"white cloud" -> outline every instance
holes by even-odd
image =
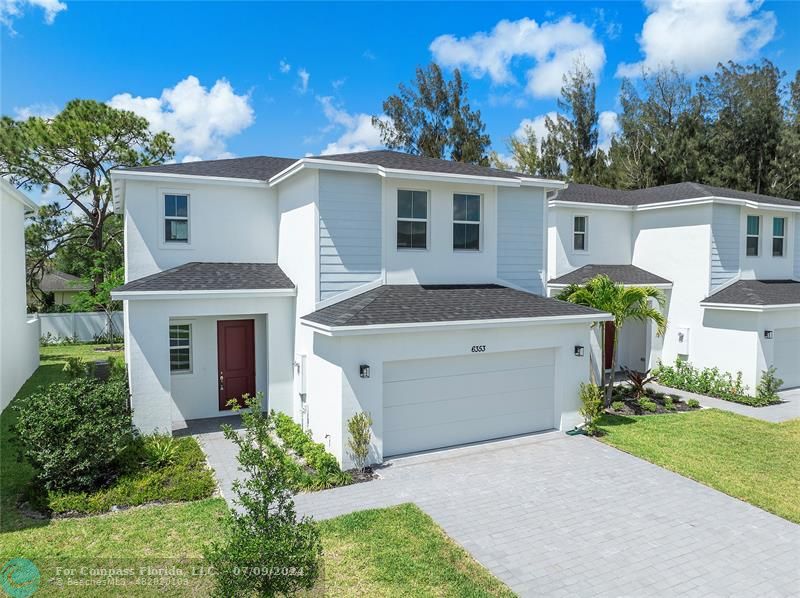
[[[219,79],[210,90],[200,84],[196,77],[190,75],[173,87],[164,89],[159,97],[135,97],[128,93],[117,94],[107,103],[115,108],[133,111],[148,120],[152,131],[168,130],[175,138],[176,152],[188,154],[185,159],[201,158],[206,159],[230,156],[226,149],[227,140],[252,124],[254,120],[254,111],[250,104],[250,94],[237,95],[228,80]]]
[[[298,76],[300,80],[298,84],[298,90],[301,94],[305,94],[308,90],[308,88],[310,77],[310,73],[306,69],[301,67],[298,71]]]
[[[537,116],[532,119],[527,118],[522,120],[512,136],[523,141],[526,137],[526,128],[531,127],[535,133],[539,148],[548,135],[545,123],[546,118],[549,117],[554,123],[557,118],[557,114],[554,110],[547,113]]]
[[[621,63],[617,69],[617,76],[639,76],[643,69],[647,70],[673,65],[692,76],[713,70],[719,62],[730,60],[742,60],[752,57],[774,37],[777,21],[772,11],[760,11],[762,0],[645,0],[645,6],[650,12],[637,39],[644,59],[635,63]]]
[[[560,92],[563,75],[570,70],[576,60],[581,58],[597,77],[605,62],[605,52],[603,46],[595,37],[595,32],[591,27],[576,21],[569,15],[557,21],[539,23],[526,17],[516,21],[500,20],[490,32],[478,32],[468,37],[458,38],[450,34],[442,35],[433,40],[430,46],[434,59],[440,64],[452,68],[463,68],[477,78],[488,75],[495,85],[516,84],[517,80],[511,70],[512,63],[519,57],[532,59],[536,64],[526,72],[527,92],[536,97],[556,97]]]
[[[289,72],[291,69],[291,65],[284,59],[283,59],[279,61],[279,68],[280,72],[285,74]]]
[[[27,106],[14,108],[15,120],[26,120],[34,115],[45,119],[51,119],[61,111],[54,103],[37,103]]]
[[[619,132],[618,114],[613,111],[604,111],[599,113],[598,124],[598,146],[606,152],[610,149],[612,138]]]
[[[364,151],[382,146],[378,130],[373,126],[371,115],[362,113],[352,114],[334,104],[332,96],[317,97],[317,99],[329,124],[326,130],[344,130],[337,140],[328,144],[320,153],[324,155]]]
[[[22,16],[25,7],[29,6],[41,8],[44,12],[44,21],[49,25],[53,24],[58,13],[67,9],[67,5],[59,0],[0,0],[0,23],[5,24],[13,33],[13,21],[17,18]]]

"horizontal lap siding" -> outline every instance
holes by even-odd
[[[545,225],[543,219],[543,194],[541,190],[519,189],[509,189],[499,188],[498,193],[498,236],[497,271],[500,279],[535,293],[543,294],[544,246]]]
[[[324,300],[337,294],[378,279],[381,274],[381,189],[378,176],[320,171],[319,209],[320,217],[319,241],[320,245],[320,298]]]
[[[737,276],[739,272],[740,238],[739,226],[740,218],[740,211],[739,206],[713,205],[711,233],[711,287],[712,291]]]

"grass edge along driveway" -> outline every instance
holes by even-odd
[[[796,523],[800,522],[800,419],[779,423],[771,423],[716,409],[704,409],[696,412],[668,415],[632,417],[604,415],[599,424],[603,433],[599,440],[614,447],[687,477]]]

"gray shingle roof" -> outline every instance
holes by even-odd
[[[488,284],[484,285],[385,285],[350,298],[302,317],[306,321],[333,327],[346,326],[448,322],[479,320],[529,318],[560,316],[576,316],[600,314],[597,310],[504,287],[499,285]]]
[[[703,302],[757,306],[800,304],[800,281],[788,280],[740,280],[717,292],[704,299]]]
[[[287,158],[262,156],[249,157],[191,162],[178,164],[165,164],[147,167],[129,168],[123,169],[130,171],[148,172],[172,174],[252,179],[265,181],[296,162],[295,158]]]
[[[570,183],[567,189],[559,190],[556,200],[626,206],[645,205],[675,201],[686,199],[694,199],[708,197],[724,197],[778,205],[800,206],[799,202],[787,199],[690,182],[679,183],[637,190],[616,190],[586,184]]]
[[[276,264],[266,263],[229,263],[207,262],[191,262],[168,270],[135,280],[115,289],[114,292],[181,291],[230,290],[247,290],[292,289],[295,285]]]
[[[45,292],[68,291],[78,291],[91,289],[91,285],[84,282],[79,277],[66,273],[58,271],[51,271],[44,274],[39,283],[39,289]]]
[[[557,278],[550,280],[548,284],[582,284],[598,275],[605,274],[615,282],[622,284],[639,285],[670,284],[670,281],[633,265],[606,265],[590,264],[579,268]]]

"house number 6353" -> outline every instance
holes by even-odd
[[[485,352],[487,346],[483,345],[475,345],[471,347],[471,352],[476,353]]]

